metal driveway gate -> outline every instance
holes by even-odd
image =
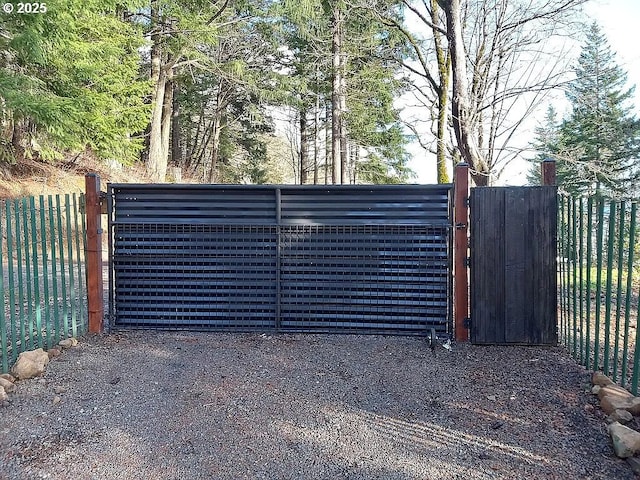
[[[110,242],[110,305],[114,327],[192,328],[235,331],[340,332],[422,334],[434,327],[438,333],[447,332],[450,313],[450,185],[340,186],[267,186],[110,184],[108,193]]]

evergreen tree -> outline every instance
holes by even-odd
[[[541,163],[546,160],[555,160],[557,167],[562,167],[558,163],[558,156],[559,134],[560,123],[557,117],[557,113],[554,107],[549,105],[543,122],[535,128],[535,139],[530,145],[532,150],[536,152],[534,158],[529,160],[534,163],[527,174],[528,185],[536,186],[541,185]],[[561,173],[557,171],[558,176]]]
[[[284,91],[289,78],[278,71],[281,67],[281,45],[274,36],[273,29],[266,11],[240,12],[229,6],[217,20],[225,24],[216,29],[216,36],[198,44],[197,61],[194,65],[186,61],[175,69],[173,84],[180,87],[173,99],[172,134],[177,137],[170,149],[171,162],[210,183],[265,183],[268,179],[267,172],[263,171],[261,164],[266,164],[266,137],[272,133],[274,127],[269,110],[269,105],[278,104],[290,96],[290,90]]]
[[[408,139],[401,131],[399,113],[392,104],[402,91],[404,83],[398,79],[401,59],[407,56],[406,39],[395,29],[383,22],[381,18],[402,21],[400,3],[395,0],[383,0],[365,5],[317,0],[298,2],[284,0],[283,5],[283,40],[290,47],[293,83],[297,94],[291,103],[300,113],[300,181],[308,181],[305,169],[313,173],[313,181],[318,182],[320,142],[326,147],[325,168],[330,170],[326,178],[338,183],[393,181],[405,181],[408,175],[406,147]],[[319,112],[324,112],[327,104],[331,106],[324,118],[326,128],[332,128],[326,144],[318,140],[322,136]],[[358,167],[357,162],[372,162],[376,165]],[[313,152],[313,166],[310,157],[306,151]],[[383,174],[368,175],[369,170]]]
[[[353,87],[347,90],[347,99],[348,110],[345,114],[350,139],[358,150],[362,147],[362,154],[358,151],[356,156],[364,163],[371,162],[375,165],[380,162],[387,167],[383,175],[369,178],[365,175],[356,173],[356,180],[368,183],[395,183],[406,182],[414,175],[407,165],[409,158],[405,148],[409,140],[403,132],[398,109],[394,108],[394,100],[406,89],[406,83],[399,75],[400,60],[407,56],[406,39],[398,32],[371,18],[369,13],[350,26],[350,37],[357,40],[346,44],[349,49],[348,58],[348,80]],[[400,22],[399,13],[394,2],[379,2],[376,8],[388,17],[395,15]],[[364,165],[360,172],[376,171],[370,169],[371,165]]]
[[[568,86],[567,97],[571,104],[571,114],[561,123],[556,144],[558,166],[563,175],[558,180],[566,190],[573,193],[597,193],[609,196],[625,196],[636,190],[639,176],[640,132],[640,122],[632,112],[631,100],[634,89],[626,87],[627,75],[615,62],[615,55],[598,25],[594,22],[589,30],[575,70],[576,78]]]
[[[5,135],[0,142],[11,146],[11,160],[19,161],[27,157],[50,159],[59,157],[63,151],[81,151],[88,147],[101,158],[111,158],[121,161],[132,161],[141,145],[133,135],[144,128],[149,109],[143,102],[143,96],[148,92],[147,83],[138,80],[138,49],[144,44],[140,30],[135,26],[123,21],[120,14],[121,2],[107,1],[53,0],[47,3],[47,12],[29,15],[6,15],[0,30],[0,111]]]

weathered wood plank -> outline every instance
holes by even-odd
[[[530,220],[528,213],[529,205],[529,196],[523,189],[505,188],[505,209],[503,213],[505,218],[504,242],[505,256],[505,272],[504,276],[505,300],[505,343],[527,343],[526,325],[530,319],[531,306],[526,300],[530,292],[528,287],[530,283],[526,279],[529,253],[535,246],[531,237]]]
[[[486,187],[472,189],[471,194],[471,294],[472,342],[480,344],[555,344],[557,340],[556,242],[557,230],[557,202],[556,187]]]
[[[503,190],[493,188],[481,189],[475,189],[471,190],[471,237],[472,241],[471,266],[472,323],[471,338],[473,343],[504,343],[504,240],[503,234],[504,230],[504,194]]]

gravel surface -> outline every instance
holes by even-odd
[[[380,336],[277,335],[134,331],[80,339],[80,344],[51,362],[44,377],[20,382],[9,406],[0,410],[0,479],[340,479],[634,479],[630,466],[613,455],[603,418],[589,393],[589,375],[559,348],[456,346],[452,353],[440,347],[433,356],[424,339]]]

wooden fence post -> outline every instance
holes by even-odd
[[[454,179],[454,261],[453,270],[454,284],[453,291],[454,307],[453,311],[455,340],[459,342],[469,341],[469,332],[464,322],[469,316],[469,285],[467,260],[468,254],[469,204],[468,206],[469,192],[469,165],[465,163],[460,163],[455,166]]]
[[[87,286],[89,333],[101,333],[103,329],[104,307],[102,265],[102,238],[100,192],[100,177],[96,174],[90,173],[85,175],[86,201],[86,264]]]
[[[541,162],[541,177],[543,186],[556,186],[556,161],[549,159],[547,159]]]

